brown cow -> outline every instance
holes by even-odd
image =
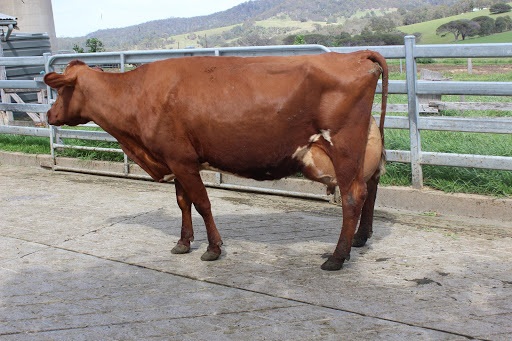
[[[206,166],[257,180],[279,179],[301,171],[309,177],[327,184],[339,186],[342,199],[343,221],[340,237],[334,252],[321,267],[326,270],[339,270],[350,255],[351,246],[362,246],[371,235],[374,204],[381,168],[374,166],[369,177],[364,175],[365,151],[368,140],[372,105],[378,78],[383,76],[380,133],[382,139],[388,85],[386,61],[380,54],[371,50],[347,54],[329,53],[311,56],[273,57],[187,57],[154,62],[125,73],[105,73],[93,70],[80,60],[71,62],[63,74],[49,73],[44,78],[45,83],[58,91],[58,98],[46,115],[51,125],[77,125],[93,121],[117,139],[125,153],[138,164],[156,181],[166,181],[174,174],[177,200],[182,213],[181,237],[172,253],[187,253],[194,238],[191,215],[192,203],[204,220],[209,244],[201,260],[215,260],[220,256],[222,241],[212,216],[210,202],[199,172]],[[360,227],[355,235],[356,225],[361,216]]]

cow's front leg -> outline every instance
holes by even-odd
[[[206,189],[201,179],[199,172],[199,166],[188,166],[184,164],[172,167],[178,183],[180,184],[185,194],[185,196],[194,206],[197,211],[202,217],[205,223],[208,241],[209,244],[206,252],[201,256],[201,260],[206,261],[212,261],[218,259],[221,254],[221,249],[222,241],[219,233],[216,227],[211,210],[211,206]]]
[[[343,220],[342,227],[339,239],[333,255],[329,257],[327,261],[320,267],[324,270],[333,271],[341,269],[345,260],[349,260],[352,242],[363,204],[366,198],[366,185],[362,179],[360,181],[354,180],[348,189],[343,191],[340,187],[342,194],[342,204]]]
[[[192,203],[182,186],[180,182],[176,179],[175,183],[177,203],[181,210],[182,214],[181,237],[177,244],[171,251],[171,253],[176,254],[182,254],[190,252],[190,245],[194,239],[194,235],[192,222],[191,209]]]

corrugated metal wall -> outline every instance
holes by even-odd
[[[50,38],[47,33],[14,33],[9,37],[8,41],[1,41],[0,56],[7,57],[41,56],[47,52],[51,52]],[[32,80],[36,77],[41,76],[41,72],[44,71],[44,66],[38,65],[40,66],[31,66],[9,67],[5,68],[7,79],[12,80]],[[20,97],[27,103],[33,102],[37,102],[37,92],[27,92],[25,93],[19,93]]]

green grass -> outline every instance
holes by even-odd
[[[440,166],[431,166],[423,165],[424,185],[439,190],[447,192],[473,193],[503,197],[512,197],[512,172],[480,169]],[[431,131],[421,131],[421,147],[423,151],[434,152],[487,155],[505,156],[512,157],[512,134],[487,134]],[[411,168],[409,164],[387,162],[387,173],[380,179],[384,185],[411,186]],[[512,72],[497,74],[468,74],[464,72],[444,72],[444,76],[456,81],[512,81]],[[386,129],[385,134],[386,148],[392,150],[409,150],[409,134],[408,130]],[[479,111],[461,111],[452,110],[440,112],[439,116],[476,117],[512,117],[512,112],[491,110]],[[511,98],[507,96],[473,96],[465,95],[465,102],[511,102]],[[505,58],[499,59],[473,59],[473,65],[510,64],[512,60]],[[388,98],[389,103],[402,104],[407,102],[407,96],[403,94],[391,94]],[[468,62],[462,59],[438,59],[435,63],[456,66]],[[405,80],[405,73],[391,72],[389,78],[395,80]],[[460,96],[443,96],[442,101],[460,101]],[[388,113],[388,116],[406,116],[406,113]],[[380,96],[376,96],[375,102],[380,102]],[[423,66],[428,69],[428,64]]]
[[[497,33],[489,36],[479,37],[469,37],[462,41],[458,41],[457,43],[462,44],[469,44],[492,43],[508,43],[512,42],[512,31],[506,31],[508,32]]]
[[[512,196],[512,172],[482,169],[424,165],[423,169],[424,177],[424,185],[439,190],[447,192],[474,193],[501,197]],[[495,134],[485,134],[450,132],[422,131],[421,136],[422,151],[436,152],[505,156],[512,157],[512,134],[503,135]],[[386,167],[387,172],[381,179],[382,183],[388,185],[411,186],[411,168],[409,164],[389,162]],[[385,129],[386,148],[393,150],[409,150],[409,132],[404,130]]]
[[[512,197],[512,172],[469,168],[464,168],[441,166],[431,166],[425,165],[423,167],[424,186],[434,189],[449,193],[461,193],[478,194],[499,197]],[[388,163],[386,167],[387,172],[381,179],[381,184],[385,185],[402,186],[411,186],[411,174],[410,165],[398,163]]]
[[[424,178],[424,185],[447,192],[476,193],[497,196],[512,196],[512,172],[454,167],[428,166],[423,166]],[[423,151],[451,153],[508,156],[512,156],[512,134],[484,134],[452,132],[422,131],[421,138]],[[393,163],[388,163],[387,167],[388,173],[382,177],[382,183],[390,185],[398,185],[407,186],[411,185],[411,172],[409,164]],[[444,76],[449,77],[455,81],[512,81],[512,72],[497,74],[471,74],[456,72],[444,72]],[[409,132],[404,130],[385,129],[386,149],[397,150],[409,150]],[[491,110],[479,111],[450,111],[440,111],[440,116],[476,117],[512,117],[512,112]],[[472,96],[466,95],[465,102],[511,102],[511,98],[507,96]],[[390,103],[407,103],[407,96],[402,94],[393,94],[388,97]],[[487,60],[474,60],[473,64],[510,63],[508,59]],[[435,61],[450,65],[457,65],[467,61],[452,59],[444,59]],[[394,72],[389,75],[391,79],[405,79],[405,74]],[[445,96],[441,100],[455,102],[460,100],[460,96]],[[405,116],[407,113],[390,113],[387,115],[400,116]]]
[[[48,138],[28,136],[15,135],[5,134],[0,134],[0,150],[11,152],[20,152],[32,154],[50,154],[50,144]]]
[[[24,136],[20,135],[0,134],[0,150],[11,152],[19,152],[31,154],[51,154],[49,139],[44,137]],[[90,151],[71,149],[59,149],[57,152],[57,156],[76,158],[87,160],[120,161],[119,162],[123,161],[123,155],[119,153]],[[65,139],[64,142],[70,145],[85,146],[90,146],[106,148],[119,148],[119,144],[115,142],[92,141],[69,139]]]
[[[97,160],[118,162],[122,162],[124,158],[123,154],[115,152],[91,151],[72,149],[64,149],[60,148],[57,153],[57,156],[69,157],[78,158],[86,160]],[[121,148],[117,142],[93,141],[82,140],[74,139],[64,139],[65,144],[79,146],[92,146],[94,147],[118,149]]]

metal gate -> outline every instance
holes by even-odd
[[[47,64],[47,72],[63,69],[71,60],[78,58],[90,65],[107,66],[118,66],[120,72],[125,72],[126,64],[137,65],[164,59],[191,56],[250,56],[316,54],[330,52],[330,49],[320,45],[299,45],[297,46],[277,46],[197,49],[123,52],[83,54],[57,55],[49,57]],[[330,200],[331,196],[326,195],[323,185],[302,181],[298,181],[291,179],[287,181],[267,181],[263,182],[237,178],[233,176],[211,171],[203,171],[202,174],[205,185],[212,187],[286,195]],[[56,152],[60,148],[66,148],[105,152],[124,153],[123,173],[98,170],[88,170],[89,173],[137,178],[150,179],[148,175],[135,174],[131,171],[133,166],[128,158],[121,149],[80,146],[63,143],[64,138],[115,142],[116,140],[106,132],[63,129],[59,127],[50,126],[50,137],[51,151],[55,170],[79,172],[83,169],[59,165]],[[53,90],[48,96],[50,104],[54,102],[56,94]]]

